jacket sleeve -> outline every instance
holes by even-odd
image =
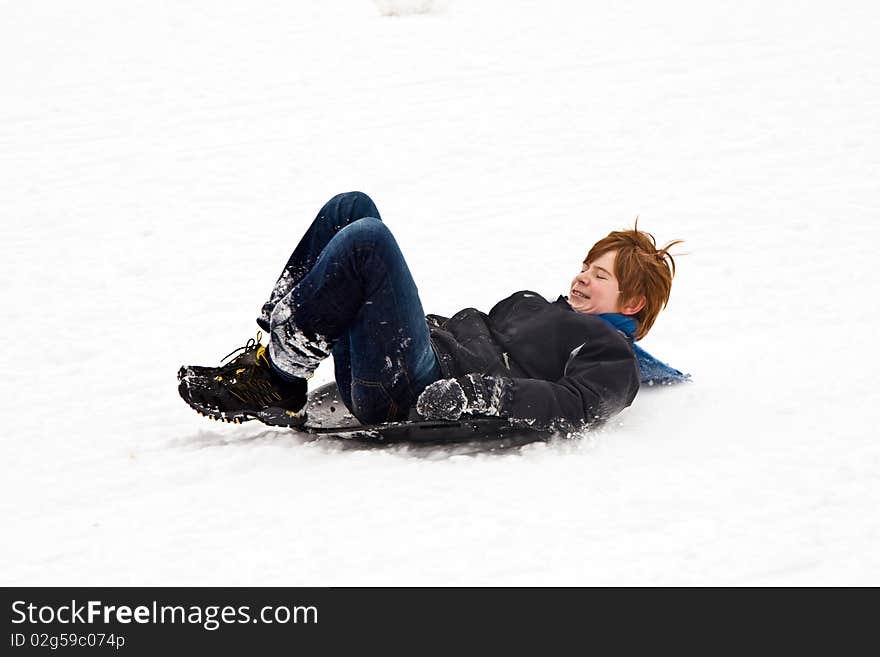
[[[614,347],[587,342],[576,349],[570,355],[561,378],[555,381],[524,378],[507,378],[503,380],[499,414],[517,423],[541,429],[570,432],[601,422],[618,413],[631,404],[639,388],[640,381],[637,362],[632,352],[624,342]]]

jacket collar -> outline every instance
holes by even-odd
[[[637,329],[637,323],[634,318],[617,313],[604,313],[596,316],[623,333],[632,340]]]
[[[636,320],[631,317],[616,313],[606,313],[604,314],[594,315],[609,324],[614,328],[624,333],[630,340],[634,340],[634,335],[638,326]],[[563,301],[571,310],[575,312],[568,301],[567,297],[560,295],[556,303]]]
[[[684,373],[653,357],[638,345],[633,342],[637,324],[635,318],[616,313],[594,315],[620,331],[629,338],[638,363],[641,382],[649,385],[660,384],[669,385],[691,380],[691,375]],[[565,296],[560,296],[557,302],[563,301],[569,309],[573,311]]]

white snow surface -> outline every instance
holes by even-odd
[[[876,257],[880,228],[880,78],[877,74],[880,7],[876,2],[553,2],[494,0],[400,3],[389,1],[28,0],[3,2],[0,26],[0,273],[3,309],[1,585],[879,585],[880,576],[880,453],[877,349],[870,337],[880,321]],[[203,420],[178,399],[175,374],[180,364],[212,364],[255,334],[255,319],[293,247],[323,201],[352,188],[371,194],[407,256],[427,312],[448,314],[470,305],[485,310],[515,290],[532,289],[551,299],[564,292],[592,242],[635,219],[662,242],[683,237],[671,302],[642,346],[694,377],[689,385],[641,390],[633,405],[599,432],[508,450],[470,454],[450,448],[362,448],[250,423],[235,427]],[[332,381],[332,363],[324,363],[315,382]]]

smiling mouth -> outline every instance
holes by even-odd
[[[572,289],[572,295],[574,296],[578,296],[585,299],[589,300],[591,298],[590,297],[578,291],[579,290]]]

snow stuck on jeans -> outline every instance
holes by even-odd
[[[0,193],[6,374],[0,384],[4,420],[1,579],[4,585],[717,584],[880,584],[880,453],[876,350],[869,338],[878,323],[876,257],[880,203],[880,83],[876,74],[880,8],[873,2],[762,3],[450,1],[442,11],[388,17],[370,0],[268,3],[36,1],[6,4],[0,27]],[[691,385],[643,388],[633,405],[600,432],[507,451],[358,447],[259,425],[221,426],[199,417],[177,398],[175,374],[181,364],[212,364],[254,335],[257,314],[298,238],[325,199],[352,188],[371,194],[406,255],[427,312],[448,315],[470,305],[484,310],[513,291],[530,288],[552,299],[564,291],[592,242],[635,219],[661,241],[684,237],[671,302],[642,346],[695,377]],[[317,371],[315,385],[332,380],[332,363]]]

